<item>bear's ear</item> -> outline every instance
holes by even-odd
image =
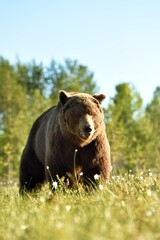
[[[97,101],[98,99],[99,104],[100,103],[107,97],[103,94],[94,94],[93,96]]]
[[[63,106],[65,104],[70,96],[71,95],[63,90],[62,89],[59,93],[59,99]]]

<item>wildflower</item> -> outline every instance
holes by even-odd
[[[143,180],[143,177],[141,176],[138,178],[141,180]]]
[[[149,209],[146,213],[147,218],[148,217],[151,217],[153,214],[154,213],[150,210]]]
[[[103,185],[100,184],[99,187],[100,190],[103,190]]]
[[[41,196],[40,198],[40,202],[43,203],[45,203],[45,198]]]
[[[57,189],[58,185],[58,184],[55,180],[52,184],[52,188],[55,189]]]
[[[46,170],[47,169],[49,174],[52,181],[53,183],[53,179],[50,171],[49,166],[46,166]]]
[[[83,176],[83,172],[80,172],[79,175],[82,176]]]
[[[152,192],[149,188],[147,191],[147,195],[150,196],[152,195]]]
[[[95,181],[96,179],[97,181],[100,177],[100,175],[96,174],[94,176]]]
[[[25,230],[29,227],[28,226],[23,224],[22,226],[21,224],[21,229],[24,230]]]
[[[72,206],[67,205],[66,207],[66,211],[70,211],[71,207]]]

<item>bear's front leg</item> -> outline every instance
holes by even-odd
[[[44,183],[45,179],[45,170],[44,165],[40,162],[35,153],[32,149],[26,148],[25,148],[22,154],[19,172],[19,191],[22,195],[25,191],[31,191],[38,187],[39,186]]]

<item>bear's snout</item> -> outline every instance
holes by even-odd
[[[90,126],[86,125],[85,125],[83,129],[83,130],[85,133],[89,133],[93,130],[92,129]]]
[[[81,137],[85,139],[89,138],[93,135],[94,131],[94,126],[92,118],[90,115],[86,115],[82,121],[81,122],[81,129],[80,133]]]

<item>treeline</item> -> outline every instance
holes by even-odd
[[[57,103],[59,90],[63,89],[67,91],[86,92],[92,94],[98,92],[98,87],[94,78],[94,74],[85,66],[78,63],[78,61],[66,59],[62,65],[52,60],[49,66],[45,66],[41,63],[37,64],[34,60],[28,64],[24,64],[19,61],[13,64],[0,56],[0,173],[1,179],[5,179],[12,180],[18,177],[19,160],[31,126],[33,122],[40,114],[51,106]],[[143,108],[143,102],[136,89],[127,83],[123,83],[116,86],[116,92],[114,97],[110,101],[108,105],[104,107],[105,115],[106,129],[110,143],[113,167],[117,171],[125,171],[131,169],[135,170],[142,168],[159,168],[160,158],[160,89],[159,85],[155,90],[152,101],[148,104],[146,108]]]

